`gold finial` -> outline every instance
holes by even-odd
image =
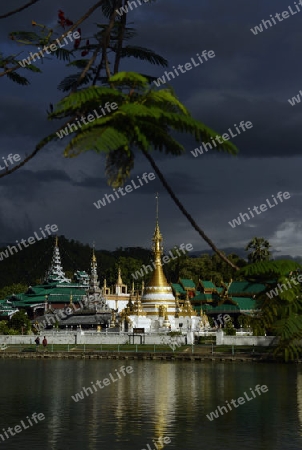
[[[73,298],[72,292],[70,295],[70,304],[74,303],[72,302]]]
[[[55,239],[55,247],[58,247],[58,236],[56,236]]]
[[[121,276],[121,271],[119,266],[118,269],[118,276],[117,285],[120,286],[124,283],[123,282]]]
[[[156,222],[158,222],[158,218],[159,218],[158,214],[159,210],[159,195],[160,194],[156,193]]]
[[[95,243],[93,240],[93,244],[92,251],[93,249],[92,262],[95,263],[96,263],[95,248]]]

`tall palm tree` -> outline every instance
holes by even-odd
[[[248,254],[248,260],[251,264],[252,263],[260,261],[266,261],[270,259],[271,254],[270,250],[271,246],[267,240],[263,238],[260,238],[254,237],[248,244],[245,249],[245,251],[247,251],[253,249],[253,251],[252,252]]]

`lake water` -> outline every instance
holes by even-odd
[[[121,450],[155,450],[154,440],[158,449],[173,450],[207,449],[211,450],[248,449],[273,450],[302,450],[302,366],[288,365],[239,363],[140,361],[85,360],[0,360],[0,409],[0,444],[4,449],[55,450],[94,450],[98,449]],[[210,421],[206,416],[231,400],[244,396],[245,391],[250,400]],[[254,398],[250,390],[259,384],[268,386],[268,391]],[[90,386],[94,394],[82,392],[83,399],[76,402],[71,397]],[[44,414],[45,419],[35,424],[31,417],[34,412]],[[119,369],[123,366],[131,366],[134,372],[123,375]],[[18,433],[13,430],[19,424]],[[101,385],[96,385],[97,380],[102,381]],[[9,427],[15,435],[10,436]],[[103,383],[104,377],[110,380]],[[162,446],[158,438],[162,438]]]

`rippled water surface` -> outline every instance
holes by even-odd
[[[154,450],[154,440],[160,450],[189,449],[230,450],[235,448],[269,450],[302,450],[302,367],[291,365],[236,363],[165,362],[160,361],[64,360],[0,360],[1,381],[0,386],[0,431],[0,444],[2,449],[59,450],[93,450],[98,449],[121,450]],[[206,415],[230,401],[244,395],[245,391],[252,400],[210,421]],[[90,386],[92,381],[97,391],[75,402],[71,397]],[[20,425],[22,420],[29,427],[11,437],[7,429]],[[268,392],[252,397],[251,390],[258,384],[268,386]],[[30,426],[28,420],[34,412],[45,414],[44,420]],[[132,366],[134,371],[118,378],[115,369],[119,371],[122,366]],[[95,383],[109,377],[109,384],[101,390]],[[169,438],[171,442],[163,446],[157,442],[160,437]],[[115,381],[110,380],[110,372]]]

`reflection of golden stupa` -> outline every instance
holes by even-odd
[[[159,315],[159,308],[164,306],[168,315],[175,315],[176,309],[175,297],[172,292],[172,288],[167,281],[163,271],[161,259],[163,252],[162,242],[163,238],[159,228],[158,217],[158,195],[157,198],[157,205],[156,224],[153,238],[154,268],[151,280],[145,288],[141,300],[142,306],[147,315]]]

